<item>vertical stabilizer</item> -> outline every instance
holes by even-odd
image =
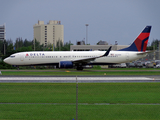
[[[141,51],[145,52],[147,47],[148,42],[151,29],[151,26],[146,26],[144,29],[135,40],[128,48],[125,48],[118,51]]]

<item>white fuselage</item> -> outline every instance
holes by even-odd
[[[96,59],[87,62],[87,64],[100,65],[106,65],[111,64],[124,63],[136,60],[142,58],[146,56],[146,54],[136,54],[142,52],[124,51],[110,51],[109,55],[108,56],[100,57],[107,51],[33,51],[31,52],[22,52],[13,54],[9,57],[4,60],[7,63],[13,65],[36,65],[59,64],[60,61],[73,61],[89,58],[98,57],[100,58],[94,58]]]

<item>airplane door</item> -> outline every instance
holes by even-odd
[[[20,61],[24,61],[24,54],[20,54]]]
[[[126,53],[126,59],[128,62],[129,58],[129,53]]]

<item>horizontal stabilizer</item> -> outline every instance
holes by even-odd
[[[142,52],[136,54],[138,55],[140,55],[147,54],[155,51],[145,51],[147,52]]]

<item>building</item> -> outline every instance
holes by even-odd
[[[105,41],[100,40],[97,44],[98,45],[107,45],[109,44]]]
[[[65,26],[61,25],[61,21],[54,21],[50,20],[48,24],[44,24],[44,21],[38,21],[38,24],[36,24],[33,26],[34,32],[34,39],[35,39],[41,43],[39,44],[44,44],[46,46],[48,44],[52,44],[53,46],[53,43],[56,48],[56,46],[58,41],[61,41],[63,45],[64,37],[64,27]]]
[[[91,51],[89,50],[95,51],[93,50],[107,51],[108,50],[110,46],[112,46],[112,50],[119,50],[130,46],[128,45],[71,45],[70,47],[70,51]]]
[[[5,25],[0,25],[0,40],[5,40],[5,33],[6,35],[5,30]]]
[[[85,41],[83,40],[81,41],[77,41],[77,45],[85,45]]]

